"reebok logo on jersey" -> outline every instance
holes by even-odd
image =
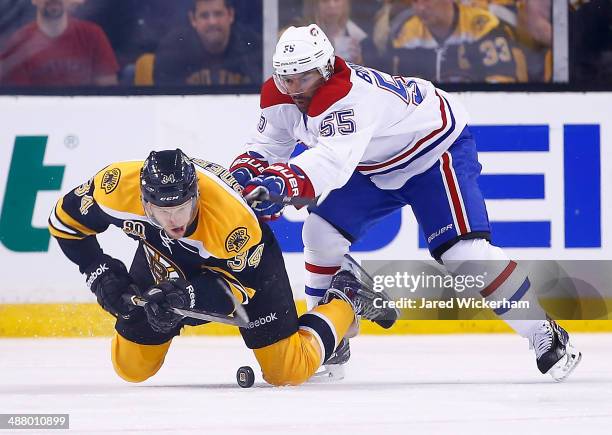
[[[86,282],[86,284],[90,289],[92,284],[100,275],[101,275],[105,272],[109,270],[109,269],[106,263],[102,264],[100,264],[98,268],[93,272],[91,273]]]
[[[260,317],[260,318],[254,321],[249,322],[247,329],[250,329],[265,325],[265,324],[270,323],[273,321],[277,320],[277,313],[276,312],[272,313],[271,313],[264,317]]]
[[[195,291],[193,286],[192,285],[188,285],[186,289],[187,289],[189,295],[190,301],[189,308],[194,308],[195,306]]]

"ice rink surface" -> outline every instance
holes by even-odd
[[[352,357],[345,380],[332,384],[308,384],[298,387],[275,388],[264,383],[253,355],[238,338],[176,338],[164,365],[155,377],[141,384],[127,384],[116,376],[110,362],[110,339],[0,339],[0,413],[69,413],[71,433],[226,434],[400,434],[512,433],[519,434],[612,433],[612,334],[574,334],[573,341],[583,353],[582,363],[565,383],[557,383],[537,371],[532,350],[528,350],[526,341],[514,335],[375,336],[358,337],[352,341]],[[257,382],[251,389],[241,389],[235,382],[236,368],[248,364],[256,370]]]

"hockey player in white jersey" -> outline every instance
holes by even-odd
[[[511,309],[495,311],[535,349],[537,365],[542,373],[549,373],[557,380],[564,379],[580,360],[580,353],[570,346],[567,332],[548,317],[541,308],[525,274],[500,248],[490,244],[490,228],[484,200],[477,182],[480,171],[474,140],[467,126],[467,113],[457,100],[428,81],[417,78],[394,76],[362,66],[351,64],[334,55],[334,49],[321,29],[314,25],[288,28],[281,36],[273,58],[274,74],[262,87],[260,121],[243,154],[237,157],[230,168],[234,176],[244,187],[245,196],[263,187],[271,194],[289,196],[319,198],[317,206],[311,208],[303,229],[307,297],[309,308],[317,304],[340,268],[344,254],[374,223],[403,206],[410,205],[423,230],[432,256],[453,273],[459,265],[482,260],[496,260],[487,275],[489,280],[480,294],[488,300],[528,300],[537,320],[515,320]],[[256,214],[265,220],[280,216],[283,206],[269,200],[253,203]],[[348,342],[343,341],[327,364],[342,363],[349,357]],[[297,142],[305,144],[309,149],[296,157],[291,156]]]

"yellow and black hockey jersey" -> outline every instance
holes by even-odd
[[[454,4],[453,28],[444,40],[437,40],[418,16],[413,16],[406,21],[391,41],[390,49],[386,54],[385,68],[393,74],[415,76],[438,82],[488,82],[492,83],[515,82],[523,82],[527,80],[527,70],[524,55],[514,42],[514,32],[489,11],[480,8]]]
[[[193,223],[188,226],[185,237],[177,240],[170,239],[163,230],[151,223],[144,211],[141,199],[140,176],[143,161],[120,162],[109,165],[88,181],[65,195],[58,201],[49,218],[49,229],[66,255],[80,267],[81,272],[94,261],[102,252],[95,235],[104,231],[111,225],[118,227],[129,237],[142,243],[152,275],[157,282],[173,277],[189,278],[208,265],[217,264],[222,260],[229,270],[238,272],[245,267],[245,258],[250,249],[254,248],[249,256],[250,265],[255,266],[263,248],[261,227],[256,217],[241,195],[241,187],[223,167],[206,161],[192,159],[197,171],[199,192],[199,202],[198,213]]]

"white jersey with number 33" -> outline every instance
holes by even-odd
[[[302,114],[290,97],[279,92],[271,78],[262,86],[261,101],[262,112],[256,133],[248,141],[246,149],[261,154],[269,163],[286,162],[299,167],[309,178],[317,195],[344,185],[356,170],[367,176],[381,189],[398,189],[411,177],[423,172],[433,165],[458,137],[467,123],[467,115],[461,104],[450,95],[435,87],[428,81],[416,78],[394,76],[365,67],[348,63],[336,56],[334,75],[314,94],[307,114]],[[309,148],[297,157],[290,158],[297,142],[303,143]]]

